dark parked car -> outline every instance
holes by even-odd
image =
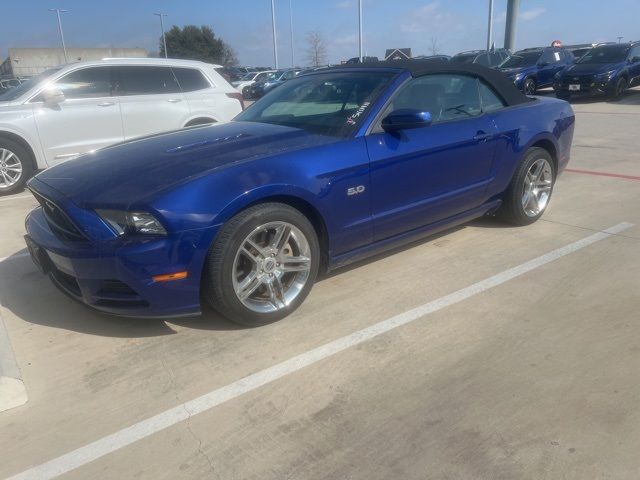
[[[554,88],[559,98],[569,99],[573,96],[579,96],[605,94],[613,98],[619,97],[628,87],[640,84],[640,42],[620,44],[608,44],[596,46],[579,59],[575,64],[563,70],[556,75],[554,81]]]
[[[295,77],[301,73],[304,69],[290,69],[286,70],[280,70],[268,75],[266,79],[255,83],[249,87],[247,92],[250,98],[255,99],[260,98],[267,93],[283,84],[285,82]]]
[[[516,87],[528,95],[535,95],[537,89],[542,88],[551,87],[554,82],[554,76],[564,68],[572,64],[575,60],[571,52],[561,47],[545,47],[525,49],[517,52],[512,55],[500,65],[499,70],[506,74],[514,83]]]
[[[450,61],[451,57],[447,55],[432,55],[428,56],[424,55],[419,55],[421,56],[412,57],[411,60],[433,60]]]
[[[454,62],[479,64],[493,68],[498,67],[509,55],[509,51],[505,49],[496,49],[491,51],[483,50],[477,50],[462,52],[453,56],[450,60]]]
[[[64,293],[98,310],[129,316],[181,316],[201,313],[201,298],[234,322],[255,326],[277,320],[294,311],[306,298],[318,273],[331,270],[377,253],[491,213],[517,225],[529,225],[544,215],[557,177],[569,161],[575,116],[569,103],[552,98],[527,98],[501,73],[484,67],[443,62],[395,61],[359,66],[344,66],[308,73],[287,82],[228,123],[185,129],[135,140],[88,154],[40,173],[28,185],[41,205],[28,215],[26,243],[36,263]],[[501,245],[494,245],[491,254],[500,255]]]
[[[377,62],[379,61],[378,57],[374,56],[363,56],[362,63],[366,63]],[[361,63],[359,57],[354,57],[352,58],[351,58],[344,63],[348,64],[357,64]]]

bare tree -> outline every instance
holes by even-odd
[[[308,46],[307,49],[307,60],[310,65],[316,67],[324,65],[327,63],[327,55],[325,41],[323,35],[318,31],[307,32],[306,38]]]
[[[431,37],[429,50],[431,55],[438,55],[440,52],[440,48],[437,37]]]

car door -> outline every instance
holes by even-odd
[[[494,124],[488,116],[482,114],[479,96],[477,78],[465,75],[435,74],[412,79],[393,97],[366,139],[371,163],[372,212],[374,220],[374,239],[380,240],[439,221],[474,208],[483,203],[494,159],[497,132]],[[380,126],[381,119],[392,111],[407,108],[431,112],[432,124],[427,127],[404,130],[399,133],[387,133]]]
[[[217,121],[222,121],[229,120],[228,115],[224,115],[224,103],[220,97],[221,93],[217,86],[212,84],[199,69],[195,68],[181,67],[172,67],[173,72],[177,79],[186,101],[189,108],[191,118],[202,116],[205,118],[215,117]]]
[[[61,91],[65,97],[64,101],[56,104],[48,104],[44,102],[44,95],[41,93],[31,100],[35,120],[43,152],[48,165],[53,165],[76,156],[123,140],[123,128],[118,98],[113,95],[114,86],[112,81],[113,71],[110,66],[92,66],[78,69],[68,73],[54,82],[51,88]]]
[[[640,44],[633,47],[630,51],[628,55],[629,68],[630,76],[630,83],[633,85],[637,85],[640,81]]]
[[[545,49],[538,62],[537,84],[539,88],[552,85],[555,74],[562,70],[566,64],[564,58],[560,49],[554,48]]]
[[[183,127],[188,119],[190,112],[188,104],[170,67],[156,66],[123,65],[115,67],[117,82],[117,94],[119,98],[125,139],[129,139],[141,136],[178,129]]]

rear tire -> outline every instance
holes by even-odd
[[[276,203],[265,203],[246,209],[229,220],[221,229],[209,252],[203,278],[203,296],[212,307],[233,322],[247,326],[259,326],[282,319],[297,309],[311,290],[319,269],[320,248],[314,227],[302,213],[286,204]]]
[[[552,158],[548,151],[542,148],[534,147],[528,150],[516,171],[504,195],[503,203],[497,214],[505,221],[514,225],[522,226],[532,224],[542,216],[548,205],[554,187],[556,174]]]
[[[23,189],[26,182],[33,174],[34,170],[34,160],[30,152],[22,145],[10,139],[0,138],[0,195],[6,195],[14,193]]]

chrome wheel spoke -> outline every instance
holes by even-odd
[[[286,304],[284,296],[283,285],[278,277],[273,277],[273,279],[268,285],[270,301],[275,308],[279,309],[287,305]]]
[[[248,275],[238,286],[236,289],[236,293],[241,300],[248,297],[258,289],[262,284],[261,280],[255,272]]]
[[[276,252],[280,252],[287,243],[289,239],[291,232],[291,228],[287,225],[283,225],[277,229],[273,240],[271,246]]]
[[[301,257],[286,257],[282,259],[281,268],[282,272],[289,272],[306,271],[310,270],[311,262],[311,258]]]

